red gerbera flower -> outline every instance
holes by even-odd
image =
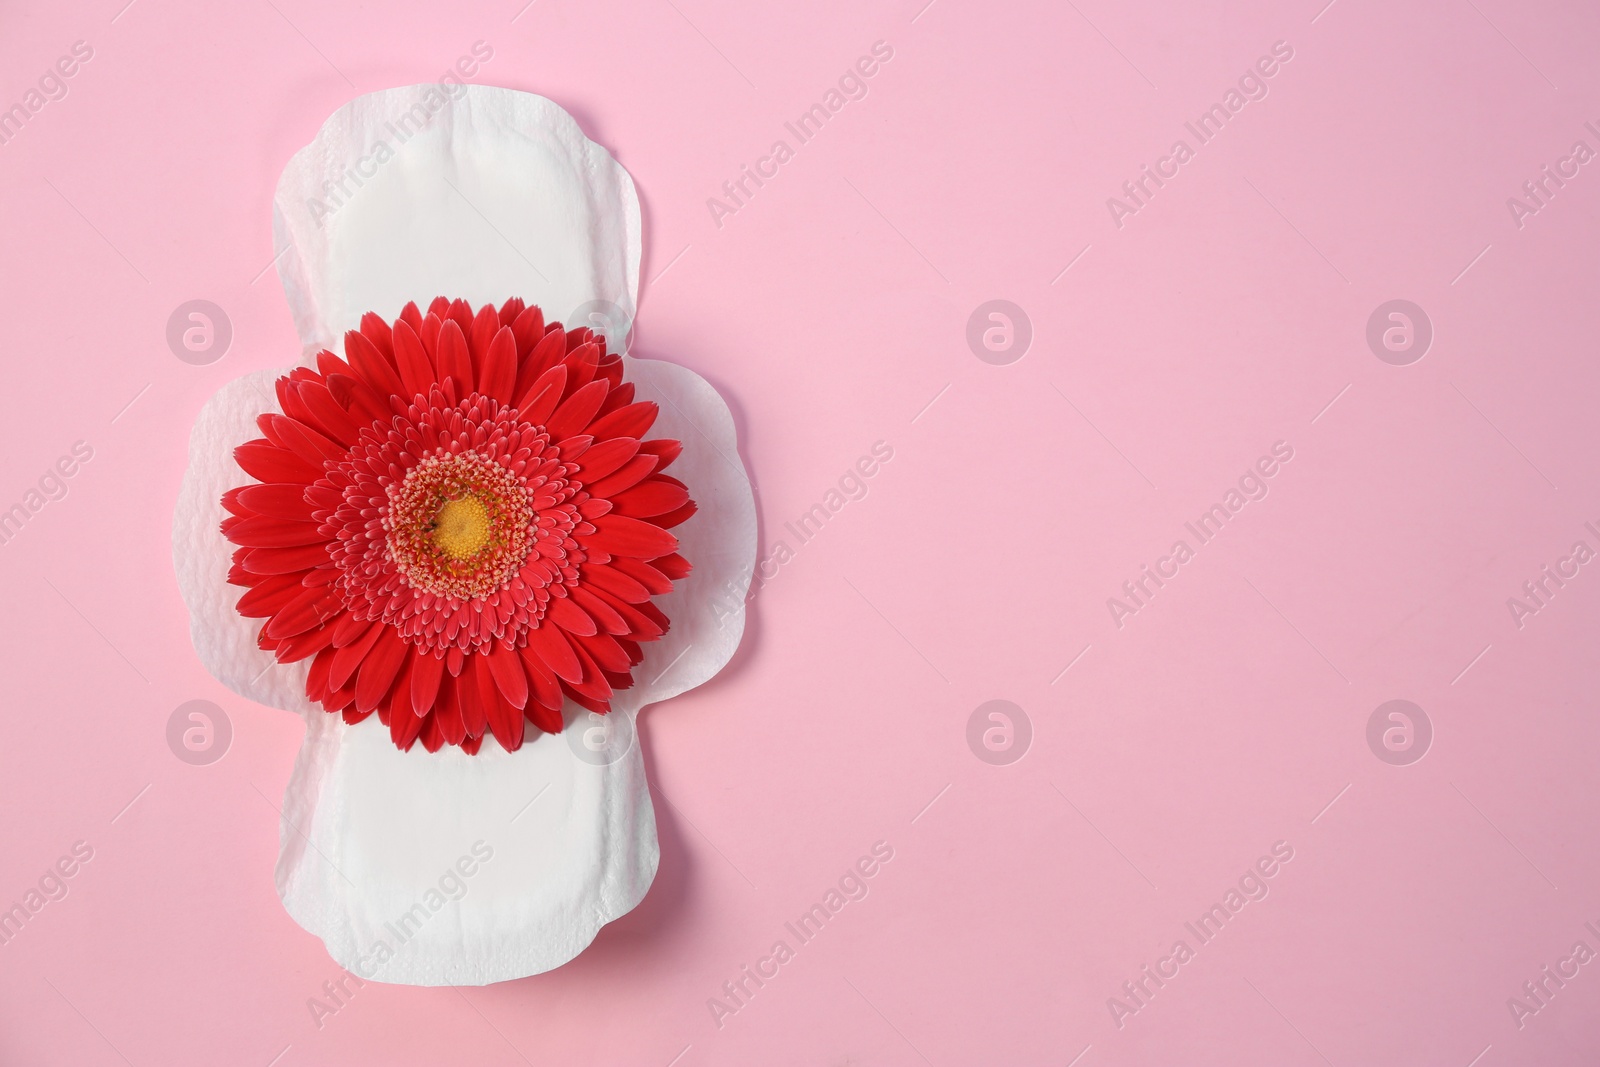
[[[306,695],[352,724],[376,712],[399,747],[457,745],[475,754],[487,730],[510,752],[522,745],[525,719],[546,732],[561,731],[563,698],[604,714],[613,691],[629,687],[644,643],[665,634],[669,620],[650,601],[690,571],[670,530],[696,511],[683,482],[661,472],[682,450],[677,440],[642,440],[658,413],[654,402],[634,402],[634,385],[623,381],[622,360],[589,328],[566,330],[514,297],[498,309],[440,297],[424,316],[412,302],[392,325],[370,312],[345,337],[345,359],[323,350],[316,370],[298,368],[275,383],[282,412],[257,418],[263,436],[234,450],[239,466],[258,482],[225,493],[222,533],[237,546],[228,581],[247,588],[236,605],[242,616],[264,619],[257,642],[283,663],[312,657]]]

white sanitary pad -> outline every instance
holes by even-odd
[[[678,438],[685,449],[670,471],[688,485],[700,511],[674,531],[695,571],[657,603],[673,622],[669,634],[645,649],[632,689],[617,693],[610,716],[592,716],[569,703],[562,735],[538,735],[511,754],[489,737],[476,757],[456,749],[399,751],[375,715],[353,727],[309,702],[303,689],[309,661],[281,666],[254,644],[259,622],[236,615],[238,588],[225,583],[232,548],[218,530],[223,491],[249,480],[231,459],[234,446],[256,436],[255,415],[278,408],[271,383],[289,368],[247,374],[219,390],[197,416],[174,524],[174,561],[196,648],[211,673],[239,695],[301,714],[308,728],[284,798],[277,888],[291,917],[323,940],[334,959],[364,979],[417,985],[484,984],[540,973],[565,963],[591,943],[599,928],[640,903],[659,861],[653,813],[634,725],[639,709],[706,682],[732,657],[744,627],[743,599],[755,560],[757,520],[729,409],[710,384],[681,366],[629,357],[624,374],[662,410],[650,436]],[[480,86],[460,87],[449,101],[435,85],[363,95],[339,110],[283,171],[274,206],[277,263],[305,350],[342,350],[341,338],[368,310],[392,321],[406,303],[444,295],[477,305],[518,296],[564,322],[591,301],[604,302],[613,321],[632,319],[637,293],[641,230],[637,198],[629,175],[557,105],[531,94]]]

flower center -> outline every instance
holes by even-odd
[[[491,526],[488,512],[483,503],[474,495],[457,499],[447,500],[434,517],[432,535],[433,542],[448,556],[461,561],[475,555],[489,542]]]
[[[505,586],[519,571],[533,546],[536,519],[531,492],[514,473],[495,460],[475,451],[451,453],[441,448],[427,455],[388,490],[386,514],[382,518],[388,550],[400,575],[414,588],[457,601],[484,597]]]

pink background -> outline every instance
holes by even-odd
[[[12,505],[79,439],[95,456],[0,552],[6,743],[0,747],[0,904],[19,898],[80,839],[94,856],[0,953],[0,1062],[23,1064],[1081,1064],[1580,1064],[1600,1056],[1600,963],[1591,962],[1520,1028],[1506,1002],[1600,926],[1594,697],[1600,577],[1591,563],[1519,630],[1505,602],[1600,522],[1594,293],[1600,174],[1588,165],[1519,229],[1505,202],[1600,120],[1600,17],[1588,5],[1484,0],[1013,4],[953,0],[753,6],[712,0],[356,5],[111,0],[0,13],[0,107],[15,103],[79,39],[94,55],[0,152],[6,419],[0,434],[0,509]],[[644,904],[558,972],[480,990],[365,987],[318,1027],[307,1002],[338,969],[281,908],[272,885],[280,798],[302,730],[294,717],[233,698],[196,661],[170,563],[169,526],[193,413],[223,381],[299,356],[271,259],[270,200],[281,167],[332,110],[359,92],[435,79],[480,39],[494,52],[473,80],[542,93],[564,106],[633,173],[645,206],[646,251],[635,353],[685,363],[718,385],[737,414],[770,554],[784,540],[796,554],[755,597],[744,647],[722,676],[641,720],[662,838],[661,873]],[[1119,630],[1105,604],[1280,439],[1295,451],[1269,487]],[[1294,52],[1255,100],[1118,229],[1105,204],[1280,39]],[[738,212],[716,225],[705,203],[881,39],[894,58]],[[879,840],[895,858],[720,1028],[707,1004]],[[235,328],[225,359],[199,368],[176,360],[163,336],[172,309],[196,297],[221,304]],[[164,739],[172,709],[197,697],[222,704],[235,729],[231,750],[209,767],[180,763]],[[1419,363],[1391,367],[1366,345],[1367,316],[1392,297],[1422,305],[1436,337]],[[1421,705],[1435,732],[1425,759],[1393,767],[1367,747],[1368,716],[1396,697]],[[980,362],[964,340],[969,314],[996,297],[1024,308],[1035,339],[1012,365]],[[968,749],[967,718],[991,698],[1019,704],[1034,732],[1024,759],[995,767]],[[1184,930],[1279,840],[1295,855],[1209,945]],[[880,439],[895,456],[808,544],[785,531]],[[1119,1028],[1106,1002],[1183,937],[1196,956]]]

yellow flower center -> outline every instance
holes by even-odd
[[[397,570],[410,586],[450,600],[473,600],[503,587],[521,569],[538,535],[531,493],[516,474],[495,459],[470,451],[451,453],[442,446],[424,457],[399,482],[389,485],[386,514],[382,518],[388,550]]]
[[[491,526],[487,509],[477,497],[471,495],[445,501],[433,518],[431,537],[438,548],[451,558],[460,560],[470,558],[483,549],[489,540]]]

